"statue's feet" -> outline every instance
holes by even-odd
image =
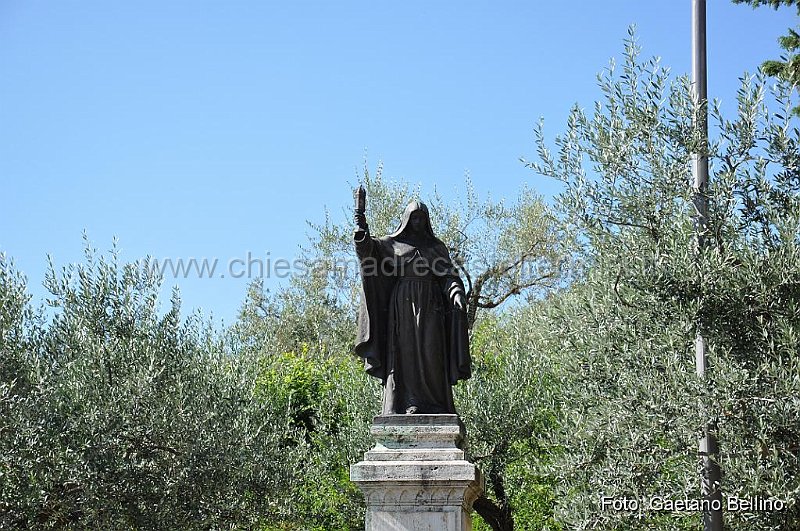
[[[418,410],[418,407],[416,406],[409,406],[406,410],[406,414],[416,414]]]

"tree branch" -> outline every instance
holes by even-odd
[[[493,299],[490,299],[486,302],[478,302],[478,307],[489,309],[497,307],[510,297],[519,294],[524,290],[536,286],[546,279],[553,278],[557,272],[551,271],[528,282],[517,284],[502,295]]]

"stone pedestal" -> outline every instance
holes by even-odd
[[[472,528],[470,515],[473,501],[482,493],[483,483],[479,469],[464,459],[465,430],[457,415],[436,415],[414,414],[378,416],[374,420],[371,431],[377,442],[376,446],[365,454],[364,460],[350,467],[350,477],[364,493],[367,505],[366,531],[468,531]]]

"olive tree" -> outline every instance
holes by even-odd
[[[717,101],[709,106],[714,125],[709,150],[712,174],[707,196],[710,207],[703,254],[694,252],[694,191],[691,184],[691,154],[704,149],[692,120],[706,102],[694,103],[687,78],[673,78],[655,59],[643,61],[633,37],[629,38],[620,72],[613,65],[598,78],[602,96],[591,113],[577,107],[569,115],[566,132],[557,138],[553,152],[540,127],[537,131],[538,160],[527,163],[535,172],[561,180],[565,188],[558,201],[562,217],[574,233],[584,274],[528,325],[539,347],[563,355],[554,368],[564,376],[564,400],[552,441],[563,449],[549,470],[559,478],[556,517],[570,529],[697,529],[700,513],[675,513],[648,506],[647,499],[698,499],[697,436],[708,421],[718,428],[724,497],[783,501],[783,510],[737,510],[724,514],[729,529],[795,529],[800,523],[800,509],[797,505],[800,427],[797,369],[800,358],[797,328],[800,323],[800,134],[792,114],[792,88],[782,83],[769,89],[761,77],[744,77],[733,118],[725,118]],[[698,324],[709,342],[710,368],[702,382],[694,373],[694,338]],[[638,508],[616,511],[600,503],[602,496],[639,501]]]
[[[295,450],[285,443],[289,424],[284,411],[256,396],[259,365],[246,358],[231,356],[220,336],[198,317],[180,318],[177,292],[163,311],[158,304],[160,280],[146,262],[120,265],[115,253],[99,255],[87,245],[86,262],[57,271],[52,266],[45,282],[51,294],[42,310],[33,309],[26,297],[24,279],[6,259],[0,265],[0,337],[2,352],[0,376],[0,472],[0,528],[194,529],[252,527],[278,517],[282,507],[275,503],[288,488],[284,480],[298,463]]]

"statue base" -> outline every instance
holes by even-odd
[[[377,442],[376,446],[365,454],[363,461],[351,466],[350,478],[364,493],[367,506],[365,531],[467,531],[472,529],[471,516],[472,504],[483,491],[483,479],[477,467],[465,460],[465,428],[456,414],[387,415],[375,417],[370,431]]]

